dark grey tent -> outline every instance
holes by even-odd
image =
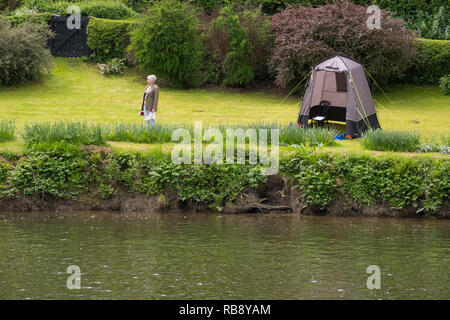
[[[321,114],[321,102],[328,101],[329,106],[327,112],[326,119],[332,121],[340,121],[346,123],[346,134],[353,136],[360,136],[369,129],[375,129],[380,128],[370,88],[362,65],[351,59],[339,55],[318,64],[314,67],[307,86],[302,102],[298,119],[298,125],[302,127],[308,127],[308,120],[313,118]]]

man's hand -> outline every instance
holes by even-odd
[[[152,112],[155,112],[155,109],[152,109]]]

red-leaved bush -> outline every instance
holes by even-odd
[[[416,51],[414,44],[415,40],[411,32],[403,27],[403,20],[390,18],[390,12],[381,10],[381,29],[369,29],[366,24],[370,14],[366,13],[367,7],[354,4],[345,0],[336,0],[333,4],[329,4],[315,8],[311,7],[290,7],[272,17],[271,24],[274,37],[274,47],[268,65],[269,70],[275,75],[277,85],[286,88],[294,86],[309,72],[314,65],[330,57],[337,55],[342,55],[358,61],[372,74],[376,81],[383,85],[395,79],[401,79],[404,75],[404,71],[415,61]]]

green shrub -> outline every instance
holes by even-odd
[[[66,16],[71,14],[66,11],[70,5],[75,5],[79,7],[82,16],[87,16],[107,19],[120,20],[135,16],[136,14],[133,10],[129,8],[123,3],[119,1],[107,0],[74,1],[57,1],[35,0],[26,0],[21,8],[30,8],[42,13],[45,12],[53,14],[51,15]]]
[[[78,145],[105,145],[106,143],[100,125],[77,122],[58,122],[53,124],[47,123],[35,123],[30,125],[26,124],[22,133],[22,137],[28,149],[36,145],[43,143],[62,142]]]
[[[195,15],[194,10],[184,3],[180,3],[175,0],[165,0],[155,4],[148,11],[132,34],[130,49],[134,54],[141,70],[153,73],[165,79],[169,85],[177,88],[184,87],[192,87],[200,84],[201,75],[199,73],[203,52],[203,48],[200,37],[197,32],[198,20]]]
[[[410,132],[393,131],[375,130],[370,130],[365,133],[361,141],[362,147],[369,150],[386,151],[413,152],[417,151],[420,145],[420,136],[418,133]]]
[[[15,122],[13,121],[1,120],[0,123],[0,142],[3,141],[14,140],[15,138],[14,132],[15,130]]]
[[[129,32],[136,26],[135,22],[129,21],[111,20],[95,18],[91,18],[88,24],[87,29],[88,38],[87,43],[93,52],[91,57],[95,62],[103,63],[116,58],[123,59],[126,55],[126,49],[130,42]]]
[[[447,75],[440,78],[439,84],[440,90],[443,95],[449,95],[450,93],[450,74],[447,74]]]
[[[37,80],[41,77],[42,74],[51,70],[52,66],[52,57],[49,50],[45,46],[48,38],[52,36],[48,26],[41,24],[26,23],[13,27],[6,19],[0,18],[0,86],[9,86]]]
[[[408,79],[417,84],[432,84],[437,85],[440,78],[450,73],[450,40],[441,40],[419,39],[417,41],[418,55],[415,64],[408,72]]]

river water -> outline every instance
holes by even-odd
[[[292,214],[219,215],[215,214],[156,214],[92,212],[68,213],[30,213],[0,214],[0,299],[450,299],[449,263],[450,243],[450,221],[411,220],[407,219],[305,217]],[[77,265],[81,272],[81,289],[67,289],[67,267]],[[380,289],[368,289],[366,282],[371,275],[366,270],[371,264],[380,267]]]

